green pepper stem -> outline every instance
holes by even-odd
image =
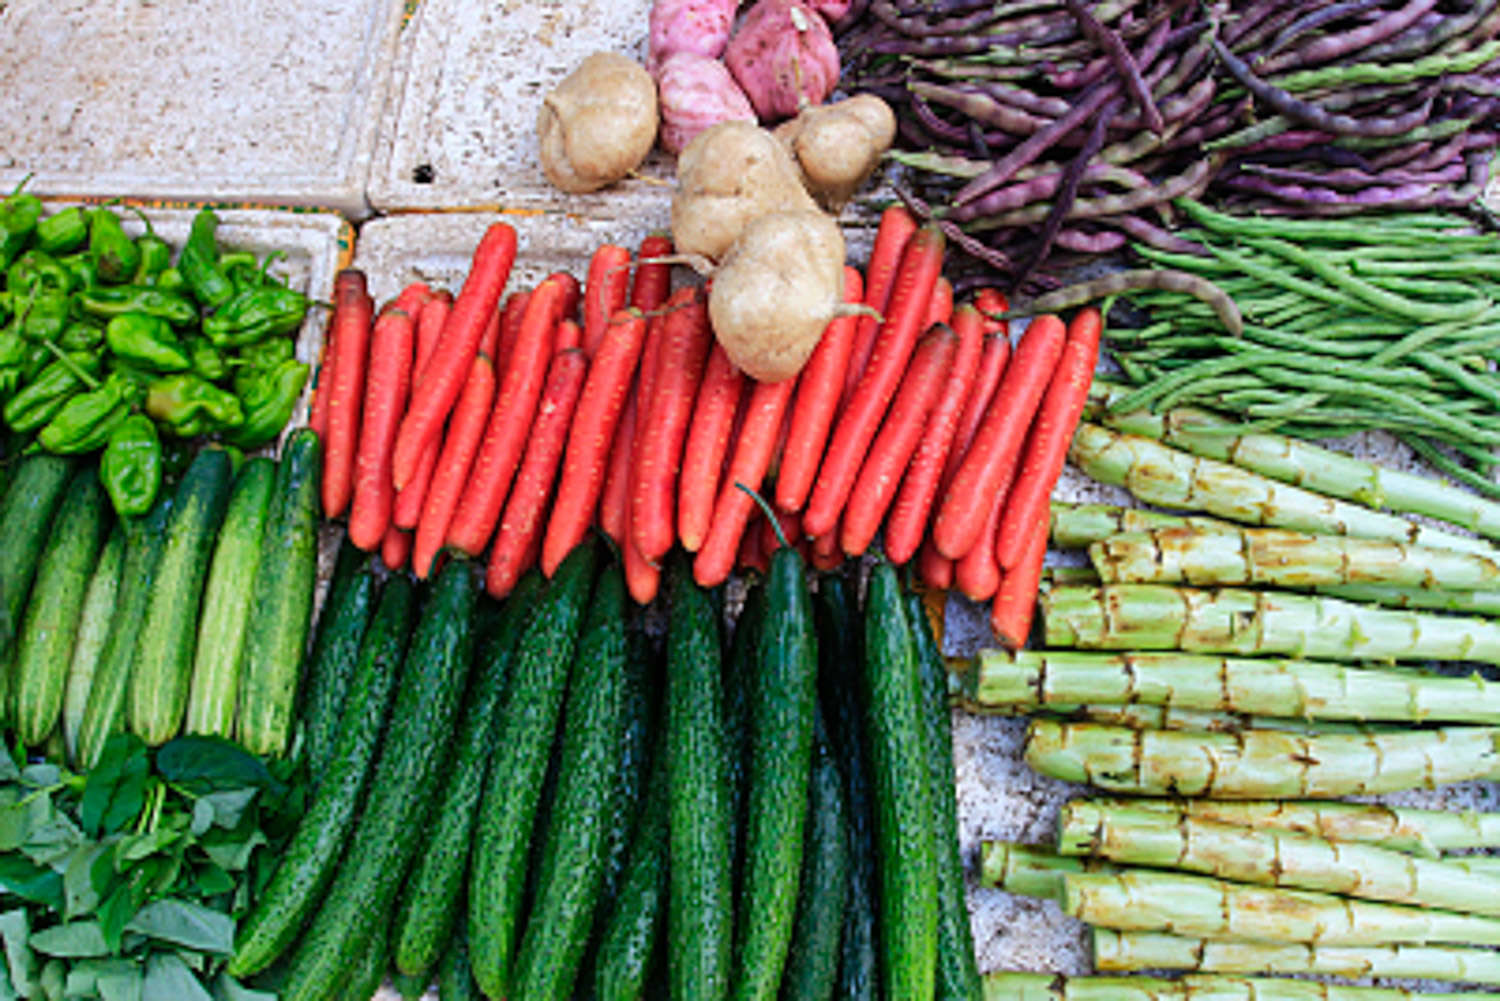
[[[11,198],[21,193],[26,186],[34,178],[34,172],[27,172],[20,180],[10,194]]]

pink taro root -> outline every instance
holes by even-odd
[[[846,14],[851,6],[852,0],[812,0],[811,6],[830,23],[835,23]]]
[[[760,0],[748,13],[727,46],[725,61],[762,121],[781,119],[796,114],[803,103],[820,105],[834,88],[840,72],[839,55],[827,23],[810,6],[797,0]]]
[[[732,120],[756,122],[755,112],[748,99],[721,61],[687,52],[679,52],[667,58],[658,70],[658,102],[661,116],[660,141],[663,148],[674,154],[680,153],[691,139],[714,124]]]
[[[658,75],[662,63],[674,53],[687,52],[710,58],[717,58],[722,54],[730,36],[739,0],[655,0],[649,15],[649,34],[646,67],[653,76]]]

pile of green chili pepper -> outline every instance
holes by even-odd
[[[308,297],[269,274],[272,258],[219,248],[216,236],[219,219],[211,209],[201,209],[179,254],[155,232],[142,212],[145,232],[132,238],[111,206],[71,206],[46,215],[41,200],[19,188],[0,203],[0,419],[33,447],[60,454],[81,454],[103,449],[101,472],[119,513],[138,514],[150,507],[161,479],[162,434],[184,440],[209,435],[231,446],[251,450],[272,441],[285,426],[307,380],[310,366],[294,358],[294,340],[309,307]]]

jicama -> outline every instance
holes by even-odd
[[[1500,725],[1500,687],[1475,674],[1464,679],[1399,668],[1358,667],[1320,661],[1223,657],[1174,651],[1103,653],[1068,650],[1019,650],[984,649],[960,676],[964,699],[982,710],[1026,710],[1050,708],[1065,712],[1076,706],[1096,704],[1141,704],[1175,709],[1331,720],[1428,722],[1435,721]]]
[[[1192,975],[1178,979],[1103,976],[1063,977],[1056,974],[1000,971],[985,976],[984,1001],[1449,1001],[1456,995],[1420,993],[1396,988],[1361,987],[1265,977]],[[1500,1000],[1500,994],[1465,992],[1461,997]],[[1096,933],[1097,938],[1117,934],[1101,930]],[[1216,950],[1222,943],[1211,943]],[[1363,952],[1367,950],[1338,950]]]
[[[1218,733],[1146,730],[1034,718],[1029,725],[1024,752],[1026,762],[1039,773],[1068,781],[1093,784],[1107,791],[1140,795],[1200,795],[1226,799],[1329,798],[1351,795],[1374,795],[1468,780],[1500,778],[1500,729],[1485,727],[1452,727],[1378,734],[1306,736],[1270,730]]]

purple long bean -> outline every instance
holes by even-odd
[[[1377,186],[1396,186],[1412,184],[1449,184],[1463,181],[1467,175],[1467,168],[1462,161],[1456,161],[1439,169],[1427,171],[1391,170],[1376,174],[1352,169],[1343,169],[1324,172],[1259,164],[1244,164],[1241,168],[1244,172],[1259,175],[1275,180],[1343,190],[1356,190]]]
[[[1165,126],[1162,116],[1135,60],[1118,34],[1098,20],[1083,0],[1065,0],[1067,8],[1085,35],[1105,52],[1125,87],[1139,107],[1148,126],[1154,133],[1161,134]],[[1096,146],[1103,146],[1103,127],[1096,130],[1100,138]]]
[[[1057,236],[1076,201],[1080,184],[1090,162],[1104,145],[1107,123],[1124,103],[1123,97],[1115,97],[1094,120],[1083,146],[1063,171],[1055,199],[1045,220],[1035,249],[1022,263],[1013,277],[1016,282],[1022,281],[1037,269],[1046,258]]]
[[[1123,248],[1126,242],[1126,234],[1112,230],[1102,230],[1090,231],[1074,228],[1063,228],[1055,235],[1054,242],[1057,247],[1078,253],[1094,255],[1112,253]],[[1018,280],[1023,280],[1027,275],[1023,273]]]
[[[910,87],[914,104],[936,103],[962,113],[972,119],[1015,136],[1031,135],[1047,126],[1052,119],[1037,116],[999,101],[981,91],[962,89],[914,80]]]
[[[1285,52],[1266,61],[1262,69],[1269,74],[1331,62],[1381,42],[1403,31],[1436,6],[1439,0],[1411,0],[1406,6],[1362,27],[1339,34],[1325,35],[1298,49]]]
[[[1104,221],[1131,237],[1145,244],[1164,251],[1199,256],[1211,256],[1211,252],[1200,244],[1184,238],[1154,224],[1138,215],[1128,213],[1112,217]]]

